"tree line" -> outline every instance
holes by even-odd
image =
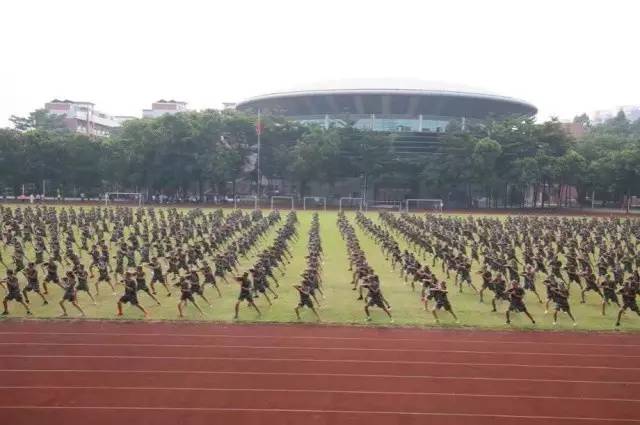
[[[318,182],[331,187],[344,178],[361,178],[370,187],[405,188],[407,196],[420,192],[458,206],[478,206],[478,198],[486,207],[525,206],[525,199],[534,199],[533,207],[544,206],[552,197],[560,205],[574,200],[584,204],[594,191],[597,198],[616,203],[631,195],[640,195],[640,120],[631,123],[622,112],[601,125],[591,125],[585,114],[573,120],[586,130],[584,136],[575,139],[557,119],[538,124],[532,118],[512,117],[461,127],[452,121],[435,150],[423,155],[403,155],[395,151],[394,134],[360,130],[351,125],[335,126],[328,129],[268,116],[262,118],[260,161],[262,174],[267,181],[289,181],[298,196],[312,195],[308,186]],[[256,117],[236,111],[209,110],[128,121],[108,138],[92,138],[67,130],[61,118],[39,110],[26,117],[12,117],[14,128],[0,129],[0,184],[6,194],[20,194],[24,184],[37,194],[44,180],[50,192],[59,190],[66,196],[76,196],[80,193],[92,195],[109,191],[134,191],[148,194],[191,195],[203,200],[207,194],[228,195],[240,194],[238,184],[244,182],[243,191],[256,192],[258,178],[256,166],[257,146]]]

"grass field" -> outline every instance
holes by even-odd
[[[557,325],[553,327],[551,313],[544,316],[544,307],[529,293],[526,299],[527,305],[537,322],[534,327],[523,314],[513,314],[511,325],[506,325],[504,311],[508,304],[503,302],[496,313],[491,313],[490,292],[485,293],[485,304],[480,304],[477,295],[468,290],[461,294],[450,284],[450,301],[460,320],[459,325],[445,312],[440,313],[440,324],[436,324],[430,312],[425,312],[420,302],[418,292],[413,292],[400,276],[399,270],[393,271],[378,246],[355,224],[354,213],[347,215],[354,226],[369,262],[380,277],[386,298],[392,303],[395,326],[420,326],[537,329],[614,330],[616,306],[609,306],[606,317],[601,315],[600,297],[593,293],[587,295],[587,304],[579,304],[579,292],[573,288],[570,300],[578,325],[575,329],[568,317],[561,314]],[[363,302],[356,300],[356,293],[351,290],[346,248],[336,225],[337,212],[320,212],[320,229],[325,257],[323,278],[325,297],[319,310],[323,323],[364,324]],[[280,277],[280,287],[275,289],[281,295],[270,308],[260,297],[256,302],[263,312],[261,318],[251,309],[243,305],[240,311],[240,322],[298,322],[293,309],[298,303],[298,293],[291,285],[299,283],[301,273],[304,269],[307,249],[307,238],[312,212],[299,211],[298,240],[289,245],[294,257],[284,277]],[[238,285],[221,282],[220,287],[223,293],[221,299],[209,286],[205,294],[213,304],[211,309],[198,298],[197,300],[207,315],[202,318],[192,306],[186,309],[185,320],[232,321],[234,304],[238,294]],[[136,308],[126,307],[123,318],[116,318],[116,302],[123,290],[119,285],[117,297],[105,289],[98,298],[98,306],[91,304],[85,293],[79,292],[79,302],[89,318],[129,320],[142,319],[142,315]],[[146,294],[139,293],[139,301],[148,308],[152,320],[178,320],[177,313],[178,291],[174,289],[174,297],[167,298],[158,290],[161,306],[156,306]],[[63,295],[60,288],[50,284],[49,305],[44,306],[34,293],[31,297],[35,319],[58,317],[61,312],[58,302]],[[620,329],[626,331],[640,331],[640,317],[628,312]],[[389,325],[389,320],[381,310],[372,309],[372,325]],[[11,317],[21,317],[25,313],[20,305],[10,303]],[[312,312],[302,310],[302,322],[316,322]],[[479,275],[475,274],[480,266],[475,262],[473,269],[474,284],[479,287],[481,282]],[[253,257],[241,262],[240,270],[247,270],[253,263]],[[269,233],[264,243],[269,243],[275,235],[275,226]],[[69,317],[77,317],[78,313],[68,304]],[[545,292],[538,276],[538,291],[543,297]],[[434,268],[438,277],[443,277],[439,265]],[[374,221],[378,220],[377,213],[368,213]],[[404,241],[397,236],[398,242],[405,248]],[[85,252],[83,262],[88,265],[88,258]],[[0,272],[4,277],[4,267],[0,265]],[[28,256],[33,257],[32,251],[27,250]]]

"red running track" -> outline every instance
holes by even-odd
[[[274,325],[222,325],[218,324],[24,321],[0,321],[0,415],[3,424],[20,425],[40,423],[49,425],[112,424],[117,423],[154,424],[302,424],[307,425],[342,424],[356,425],[473,424],[640,424],[640,335],[630,334],[458,331],[382,328]]]

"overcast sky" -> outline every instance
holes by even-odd
[[[221,107],[221,103],[317,81],[364,77],[416,78],[467,85],[526,100],[538,106],[540,120],[553,115],[568,119],[578,113],[640,103],[640,0],[465,1],[343,0],[251,1],[243,0],[201,1],[86,0],[70,1],[1,0],[0,11],[0,126],[7,125],[10,114],[26,114],[54,98],[93,101],[97,109],[116,115],[141,115],[141,110],[160,98],[184,100],[193,108]]]

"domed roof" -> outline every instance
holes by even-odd
[[[538,111],[532,104],[515,98],[500,95],[486,90],[455,84],[407,78],[363,78],[359,79],[342,79],[308,84],[249,98],[236,104],[239,110],[272,109],[284,110],[293,115],[311,113],[333,113],[347,109],[352,109],[359,113],[380,113],[376,107],[368,107],[366,99],[382,98],[404,99],[409,102],[418,103],[424,106],[412,107],[418,113],[448,113],[454,116],[458,113],[471,113],[467,116],[483,116],[489,113],[520,113],[533,115]],[[355,99],[353,106],[344,104],[346,96]],[[400,109],[411,109],[397,104],[397,108],[381,108],[393,111]]]
[[[458,93],[498,96],[496,93],[492,93],[484,90],[463,85],[437,81],[428,81],[412,78],[362,78],[358,79],[343,79],[318,82],[292,88],[277,92],[281,94],[294,92],[327,91],[415,91]]]

